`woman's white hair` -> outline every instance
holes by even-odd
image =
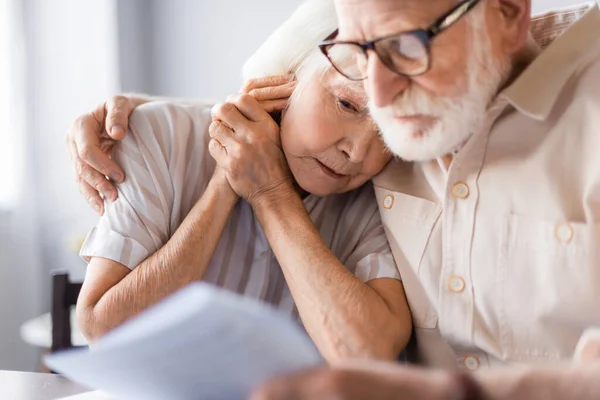
[[[332,34],[338,26],[333,0],[306,0],[293,14],[289,19],[285,21],[247,61],[243,68],[243,81],[270,76],[291,74],[298,75],[299,71],[310,65],[320,67],[324,73],[329,67],[329,63],[318,48],[318,44]]]

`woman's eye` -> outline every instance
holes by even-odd
[[[339,100],[338,98],[338,102],[342,108],[353,113],[358,113],[360,112],[358,108],[352,103],[351,102],[340,98]]]

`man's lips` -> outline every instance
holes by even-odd
[[[430,124],[434,123],[437,119],[434,117],[421,114],[414,114],[412,115],[398,115],[394,116],[394,119],[400,122],[407,123]]]
[[[321,162],[319,160],[315,159],[316,162],[324,173],[329,176],[335,179],[341,179],[346,177],[349,175],[346,175],[338,173]]]
[[[433,128],[438,121],[438,119],[434,117],[420,114],[413,114],[415,115],[398,116],[394,116],[394,120],[401,123],[406,123],[411,124],[416,130],[413,135],[413,138],[418,139],[423,138],[425,134],[429,129]]]

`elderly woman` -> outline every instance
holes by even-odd
[[[382,170],[390,158],[367,111],[365,96],[360,86],[352,86],[329,67],[327,60],[316,50],[318,42],[336,29],[335,13],[329,1],[315,0],[303,5],[267,42],[245,66],[245,77],[253,77],[245,87],[247,93],[230,97],[227,103],[215,106],[154,102],[137,107],[130,117],[128,134],[114,149],[113,158],[124,170],[128,179],[118,185],[118,199],[106,202],[104,215],[89,234],[80,254],[90,261],[77,309],[79,324],[91,341],[191,282],[201,280],[271,304],[299,318],[325,358],[331,363],[349,357],[395,359],[407,343],[412,327],[404,292],[379,215],[370,179]],[[296,89],[287,77],[263,78],[272,75],[291,74],[297,77]],[[287,104],[276,120],[267,112]],[[70,137],[81,137],[76,128]],[[81,142],[75,139],[74,145],[81,148]]]

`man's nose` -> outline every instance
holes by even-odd
[[[379,58],[376,54],[372,53],[368,57],[367,78],[364,82],[366,92],[373,104],[377,107],[385,107],[391,104],[396,98],[408,85],[408,78],[402,76],[390,70]]]

